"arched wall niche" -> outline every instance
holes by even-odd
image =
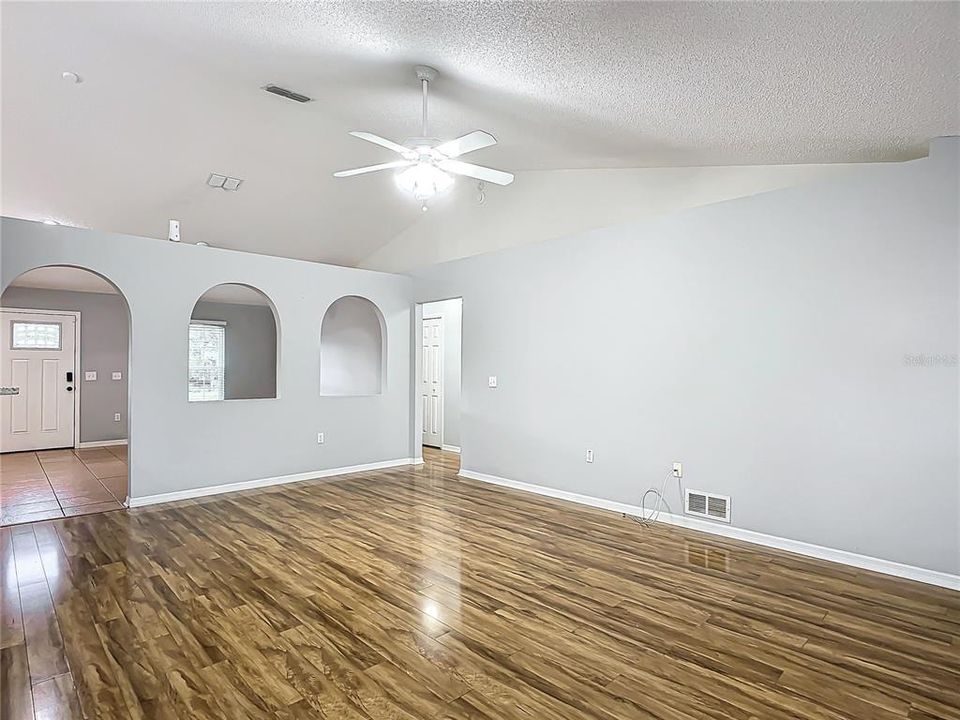
[[[320,338],[320,391],[323,396],[366,396],[382,394],[385,388],[386,356],[386,325],[380,309],[372,302],[364,297],[350,295],[339,298],[328,307],[322,319]]]
[[[0,354],[14,353],[13,324],[59,326],[52,334],[59,335],[59,350],[67,350],[63,314],[76,323],[72,343],[74,353],[58,370],[57,382],[46,386],[48,393],[51,386],[60,393],[57,409],[72,405],[72,439],[56,445],[80,450],[77,462],[95,462],[105,473],[96,492],[107,493],[120,503],[126,503],[129,496],[129,466],[131,447],[131,396],[129,391],[133,352],[131,310],[127,296],[112,279],[100,271],[79,264],[56,263],[35,266],[13,278],[0,294],[3,326],[3,341]],[[28,387],[17,395],[17,399],[27,404],[30,416],[23,429],[29,436],[31,423],[38,419],[49,433],[50,424],[41,417],[48,404],[43,403],[39,417],[26,394],[30,392],[30,383],[36,372],[28,371]],[[11,423],[14,398],[3,398],[10,406],[3,409],[3,421],[0,425],[0,435],[6,435]],[[0,385],[20,385],[12,381],[10,363],[4,356],[0,368]],[[23,449],[0,442],[0,451]],[[65,495],[61,505],[69,508],[70,496]],[[30,365],[29,356],[21,358],[21,365]],[[104,505],[114,501],[103,494]]]
[[[278,397],[280,322],[274,303],[263,291],[249,284],[231,282],[218,284],[202,294],[193,307],[188,326],[188,361],[187,394],[190,402],[233,400],[271,399]]]

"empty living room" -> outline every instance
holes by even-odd
[[[0,720],[960,720],[960,2],[891,1],[329,0],[320,2],[0,1]]]

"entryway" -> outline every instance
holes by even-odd
[[[91,271],[74,267],[40,267],[21,274],[0,295],[0,430],[0,524],[5,525],[121,508],[128,498],[128,427],[129,311],[125,298],[111,282]]]

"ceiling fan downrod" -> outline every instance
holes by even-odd
[[[419,65],[415,67],[416,77],[421,81],[422,89],[422,130],[421,137],[428,138],[428,103],[429,83],[437,78],[439,72],[434,68],[423,65]]]

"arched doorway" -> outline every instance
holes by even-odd
[[[6,389],[0,399],[0,486],[4,499],[0,524],[6,525],[113,510],[125,506],[129,495],[129,422],[130,314],[126,298],[110,280],[89,269],[64,266],[47,266],[29,270],[13,280],[0,297],[0,385]]]

